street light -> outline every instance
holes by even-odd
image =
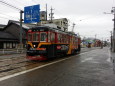
[[[114,23],[113,34],[112,41],[112,45],[111,43],[112,47],[112,51],[115,52],[115,7],[112,7],[111,13],[108,13],[104,12],[104,14],[113,14],[114,16],[114,20],[113,18]]]

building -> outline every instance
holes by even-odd
[[[40,20],[42,21],[46,21],[47,19],[47,15],[46,11],[41,11],[40,14]]]
[[[14,21],[10,20],[8,23],[0,32],[1,36],[0,34],[0,49],[13,48],[17,48],[19,44],[20,40],[20,23],[18,21]],[[26,33],[29,28],[33,26],[34,26],[36,25],[32,25],[22,24],[22,33],[23,31],[22,37],[22,41],[25,46],[26,43]]]
[[[1,36],[0,34],[0,49],[6,49],[13,48],[17,48],[18,43],[19,43],[15,36],[14,36],[11,34],[7,32],[1,31],[0,32]]]
[[[62,29],[64,31],[68,31],[68,22],[67,18],[63,18],[59,19],[54,19],[52,22]]]
[[[52,23],[57,25],[57,28],[62,29],[64,31],[68,31],[68,22],[67,18],[62,18],[58,19],[53,19],[51,23],[51,20],[43,21],[39,22],[38,25],[51,24],[52,24]]]
[[[2,29],[7,25],[0,24],[0,30],[4,30]]]

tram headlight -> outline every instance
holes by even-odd
[[[37,45],[33,45],[34,49],[36,46]]]

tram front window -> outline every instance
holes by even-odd
[[[28,33],[28,41],[32,41],[32,33]]]
[[[39,33],[33,33],[33,41],[39,41]]]
[[[45,32],[41,32],[40,35],[40,41],[45,42],[46,42],[46,37],[47,37]]]

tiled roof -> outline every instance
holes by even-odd
[[[6,32],[0,31],[0,38],[11,39],[16,39],[14,35],[13,37],[13,35]]]

